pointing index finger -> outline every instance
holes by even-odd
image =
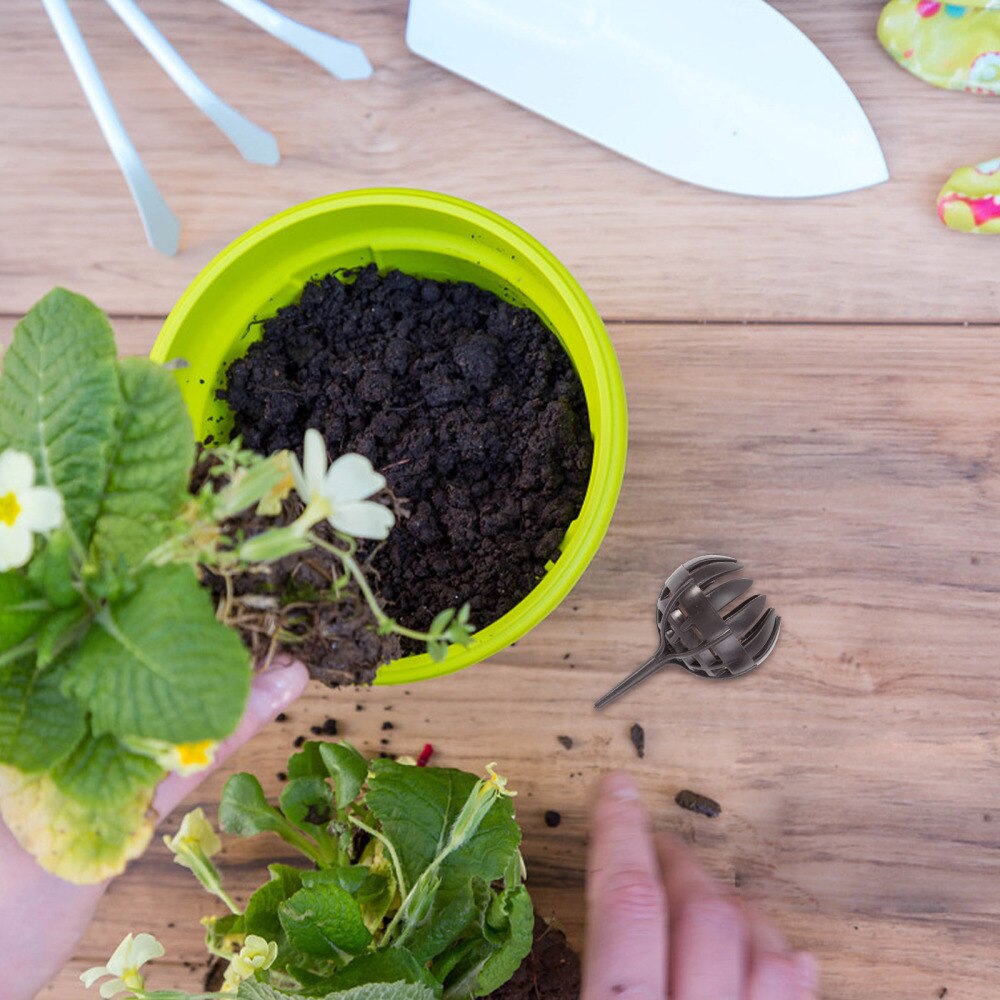
[[[582,1000],[607,1000],[613,996],[625,1000],[662,1000],[666,996],[667,930],[666,900],[647,816],[634,781],[622,772],[612,772],[600,783],[592,813],[587,886],[587,937]]]

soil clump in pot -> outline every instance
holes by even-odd
[[[535,587],[583,503],[593,458],[584,391],[564,349],[537,316],[471,284],[420,279],[393,270],[381,276],[375,266],[329,275],[306,285],[300,301],[263,321],[263,337],[228,369],[226,388],[219,393],[234,413],[234,430],[250,448],[265,454],[286,448],[300,453],[306,429],[321,431],[332,458],[349,451],[363,454],[386,476],[391,491],[407,512],[385,542],[367,550],[375,588],[391,614],[407,627],[425,629],[440,610],[470,602],[473,621],[481,628],[509,611]],[[404,642],[404,653],[419,652],[415,644]]]

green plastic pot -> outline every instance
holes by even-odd
[[[481,623],[470,647],[453,646],[440,664],[423,655],[405,657],[380,668],[376,684],[401,684],[443,675],[482,661],[525,635],[567,596],[598,549],[613,514],[623,476],[627,437],[626,398],[615,354],[601,319],[576,281],[552,254],[519,227],[486,209],[454,197],[410,189],[367,189],[331,195],[296,206],[263,222],[233,242],[200,272],[169,315],[150,355],[159,363],[182,357],[190,364],[176,374],[199,438],[225,439],[232,420],[225,404],[214,398],[229,365],[261,335],[260,319],[297,300],[306,282],[335,270],[371,264],[437,280],[466,280],[536,312],[563,344],[584,386],[594,444],[593,468],[579,517],[569,526],[558,557],[529,595],[493,624]]]

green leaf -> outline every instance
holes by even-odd
[[[286,991],[280,991],[269,985],[252,979],[248,979],[240,983],[236,996],[238,1000],[309,1000],[303,994]]]
[[[59,688],[64,670],[57,669],[39,670],[32,657],[25,657],[0,668],[0,762],[17,768],[26,774],[47,770],[55,766],[70,754],[84,736],[86,729],[84,713],[77,703],[65,697]]]
[[[425,985],[401,982],[395,983],[372,983],[329,994],[322,1000],[435,1000],[435,993]],[[267,984],[253,980],[246,980],[238,987],[237,1000],[308,1000],[303,994],[280,991]]]
[[[481,964],[492,952],[491,944],[480,938],[463,939],[441,956],[434,964],[435,975],[445,984],[445,996],[450,1000],[457,997],[464,1000],[472,995],[478,973],[474,972],[471,977],[466,978],[470,969],[477,970]]]
[[[427,986],[415,983],[395,982],[397,983],[375,983],[360,985],[350,989],[328,995],[324,1000],[433,1000],[436,994]]]
[[[44,596],[57,608],[65,608],[80,602],[80,595],[75,586],[74,572],[76,561],[74,556],[71,535],[65,530],[58,530],[52,534],[33,557],[28,567],[28,577]]]
[[[75,607],[66,608],[56,612],[44,621],[38,629],[36,634],[37,664],[39,668],[46,668],[68,647],[79,641],[88,626],[89,610],[81,604]]]
[[[57,288],[42,298],[16,326],[11,346],[5,355],[0,383],[0,452],[9,447],[28,453],[35,461],[37,481],[56,488],[63,496],[68,525],[83,546],[89,541],[106,475],[108,453],[115,433],[115,418],[120,402],[113,332],[104,313],[82,296]]]
[[[147,570],[137,593],[99,615],[75,656],[65,682],[65,690],[91,710],[94,732],[163,740],[174,744],[210,739],[221,740],[233,732],[243,712],[251,682],[248,655],[236,633],[216,620],[208,593],[201,588],[191,567],[177,565]]]
[[[534,919],[533,905],[526,888],[522,885],[512,890],[498,895],[493,906],[487,916],[487,924],[493,931],[492,935],[497,947],[479,968],[475,993],[479,996],[485,996],[500,988],[512,977],[531,950],[533,941]]]
[[[0,811],[13,834],[44,868],[65,880],[81,884],[101,881],[121,873],[128,861],[144,852],[153,831],[150,808],[154,787],[164,773],[151,759],[128,752],[118,741],[109,736],[96,737],[88,734],[65,760],[52,771],[26,774],[14,768],[0,766]]]
[[[438,891],[426,918],[407,939],[406,946],[420,961],[427,962],[436,958],[462,936],[473,925],[481,926],[489,895],[482,879],[476,879],[451,889]]]
[[[369,869],[362,865],[344,865],[331,867],[303,873],[302,886],[309,889],[332,885],[337,886],[358,899],[363,895],[367,898],[384,888],[385,879],[378,875],[373,875]]]
[[[279,945],[279,956],[276,964],[279,969],[285,969],[285,958],[283,946],[287,943],[287,938],[278,916],[278,907],[301,888],[303,871],[290,866],[281,864],[271,864],[269,868],[271,880],[263,884],[251,895],[246,907],[244,917],[246,933],[259,935],[267,940],[274,940]]]
[[[320,743],[319,752],[335,784],[337,810],[341,810],[356,798],[367,777],[368,771],[368,762],[351,746],[344,741],[337,743]]]
[[[385,983],[406,983],[422,985],[436,996],[440,996],[441,986],[409,951],[403,948],[392,947],[365,954],[353,959],[348,965],[320,984],[325,994],[340,994],[344,991],[368,984]],[[310,989],[310,993],[319,993],[319,989]]]
[[[364,924],[357,901],[346,891],[335,885],[327,885],[320,888],[301,889],[278,907],[279,919],[292,946],[310,957],[329,960],[342,960],[348,955],[358,954],[365,949],[373,938]]]
[[[407,883],[410,887],[439,852],[458,813],[476,784],[474,775],[452,769],[412,767],[384,759],[372,761],[366,804],[381,825],[382,831],[396,847]],[[477,877],[488,883],[501,878],[520,841],[520,830],[514,818],[511,798],[501,797],[495,801],[473,836],[445,859],[438,870],[442,890],[449,891]]]
[[[287,819],[296,825],[315,835],[317,828],[324,830],[334,818],[333,794],[326,780],[316,777],[291,778],[282,790],[280,797],[281,809]]]
[[[306,741],[302,746],[300,751],[290,756],[287,763],[286,772],[290,779],[306,777],[315,777],[326,778],[329,772],[320,755],[319,748],[322,744],[316,741]]]
[[[110,455],[107,479],[94,530],[93,548],[98,557],[113,562],[121,557],[133,566],[166,537],[170,520],[176,515],[188,496],[188,483],[195,450],[193,428],[175,379],[160,366],[144,358],[130,358],[119,362],[118,367],[122,404],[118,413],[114,444]]]
[[[0,653],[10,650],[32,636],[50,608],[49,604],[22,574],[15,571],[0,573]]]
[[[223,831],[240,836],[250,836],[264,832],[273,832],[283,836],[287,834],[291,825],[279,810],[269,804],[258,779],[247,773],[236,773],[228,779],[223,789],[219,811],[219,823]]]

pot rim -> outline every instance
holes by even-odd
[[[452,646],[443,662],[435,663],[426,653],[404,657],[380,667],[374,684],[402,684],[445,675],[487,659],[524,636],[567,597],[598,550],[614,512],[624,472],[627,442],[627,406],[623,382],[612,342],[594,306],[565,266],[542,244],[511,221],[483,207],[456,197],[419,189],[391,187],[350,190],[317,198],[291,207],[259,223],[224,248],[195,277],[169,314],[149,356],[160,363],[184,354],[173,350],[193,311],[231,269],[238,267],[270,240],[308,220],[351,209],[422,210],[471,227],[501,242],[513,261],[502,268],[542,283],[572,317],[579,344],[569,344],[534,304],[518,278],[508,278],[512,299],[524,299],[560,340],[583,383],[594,446],[590,478],[581,510],[568,529],[559,558],[548,566],[535,588],[507,613],[475,633],[469,647]],[[190,411],[193,397],[201,399],[202,410],[218,382],[208,379],[199,387],[190,378],[182,387]],[[209,432],[204,423],[204,412],[191,412],[200,441]],[[467,256],[454,258],[470,263],[478,249],[472,241]],[[229,344],[245,336],[246,329],[234,330]],[[499,278],[501,273],[476,260],[476,265]],[[186,375],[182,370],[176,375],[183,384]]]

